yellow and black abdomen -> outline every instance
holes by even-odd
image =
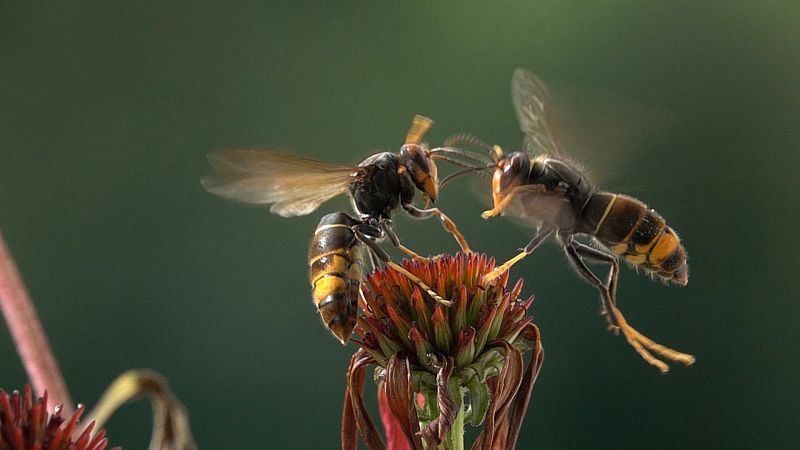
[[[686,285],[688,281],[687,255],[677,235],[672,228],[667,225],[662,217],[639,200],[622,195],[600,192],[592,195],[583,210],[584,231],[594,236],[615,254],[630,263],[644,268],[652,274],[677,284]]]
[[[333,213],[325,216],[320,221],[310,245],[309,256],[310,278],[313,299],[324,324],[342,344],[346,343],[355,326],[358,305],[359,291],[363,275],[362,248],[351,227],[361,222],[343,213]]]

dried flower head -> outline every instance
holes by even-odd
[[[79,420],[84,410],[83,406],[79,406],[77,410],[71,417],[67,418],[61,415],[61,406],[56,407],[54,412],[51,416],[47,411],[47,392],[42,397],[34,399],[30,386],[26,386],[22,395],[16,391],[10,394],[0,389],[0,449],[31,450],[37,449],[46,450],[66,449],[73,450],[102,450],[106,448],[108,442],[104,429],[93,435],[91,434],[95,424],[91,423],[79,434],[75,431],[79,428]]]
[[[343,448],[356,448],[356,429],[370,448],[383,448],[383,443],[363,405],[362,396],[366,367],[375,364],[379,398],[384,398],[408,444],[415,448],[453,447],[454,440],[463,439],[463,423],[484,427],[472,448],[514,448],[519,431],[543,357],[538,329],[526,312],[534,299],[519,300],[523,280],[507,290],[507,272],[487,286],[480,286],[480,279],[494,268],[494,259],[474,253],[469,255],[441,256],[433,260],[404,262],[403,267],[453,303],[449,307],[437,302],[404,275],[391,268],[372,273],[364,284],[361,315],[358,319],[356,331],[360,348],[353,357],[349,368],[342,427]],[[532,350],[531,362],[524,368],[523,353]]]

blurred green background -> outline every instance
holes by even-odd
[[[67,2],[35,5],[9,1],[0,6],[0,226],[36,303],[75,400],[92,405],[113,377],[133,366],[163,371],[190,411],[195,437],[202,448],[337,448],[345,369],[354,345],[343,348],[322,328],[310,300],[306,264],[307,243],[321,214],[349,206],[340,198],[307,217],[286,219],[214,198],[198,182],[209,169],[204,154],[218,148],[272,146],[334,161],[354,162],[378,149],[397,149],[414,113],[426,114],[438,122],[428,137],[434,145],[453,133],[467,131],[512,148],[522,142],[509,99],[509,80],[514,67],[528,67],[547,80],[602,90],[670,112],[671,126],[616,163],[623,174],[618,185],[657,209],[681,235],[690,255],[691,281],[686,288],[666,287],[626,269],[622,274],[619,301],[630,322],[657,341],[697,355],[693,368],[675,366],[666,377],[642,361],[621,337],[606,332],[594,291],[576,278],[554,244],[517,266],[511,276],[525,276],[527,293],[538,296],[534,309],[548,355],[522,433],[520,447],[788,447],[798,442],[800,313],[796,288],[800,90],[800,11],[795,2],[415,2],[398,5],[346,2]],[[527,231],[502,219],[480,220],[481,205],[463,182],[445,190],[440,206],[458,222],[474,248],[506,259],[528,240]],[[149,439],[150,407],[143,401],[124,408],[107,426],[112,444],[142,449]],[[409,246],[432,254],[457,250],[438,225],[399,218],[396,229]],[[27,382],[7,332],[0,332],[0,387],[11,389]]]

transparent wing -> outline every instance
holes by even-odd
[[[536,75],[522,68],[516,69],[512,77],[512,100],[520,126],[525,135],[525,148],[534,156],[544,154],[568,161],[580,167],[593,182],[600,182],[606,186],[627,189],[632,187],[629,183],[619,184],[628,172],[636,173],[631,179],[647,180],[647,185],[659,185],[654,181],[663,178],[662,165],[658,160],[666,157],[647,151],[651,140],[665,135],[677,120],[675,114],[629,98],[624,98],[616,94],[597,89],[578,86],[559,85],[547,87]]]
[[[361,171],[358,167],[329,163],[272,151],[249,149],[230,149],[211,152],[207,157],[214,169],[214,173],[202,179],[203,186],[210,192],[223,198],[253,204],[272,204],[270,211],[284,217],[297,216],[309,214],[326,201],[340,194],[347,192],[351,182]]]
[[[565,224],[564,220],[574,217],[569,211],[570,203],[564,196],[548,192],[540,185],[524,185],[516,188],[513,198],[505,209],[503,215],[518,223],[531,228],[538,228],[544,223],[555,226],[567,226],[575,224]]]
[[[427,117],[419,115],[415,115],[413,119],[412,124],[408,132],[404,142],[406,144],[421,144],[424,136],[433,125],[433,120]]]
[[[548,89],[533,73],[518,67],[513,73],[511,86],[512,100],[519,124],[525,135],[525,144],[533,152],[539,154],[547,154],[553,156],[560,156],[561,152],[553,133],[548,124],[548,116],[550,112],[550,103]]]

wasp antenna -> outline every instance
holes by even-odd
[[[469,160],[482,164],[489,162],[489,158],[487,155],[466,150],[458,147],[446,146],[442,147],[438,147],[430,150],[430,154],[435,158],[445,159],[442,154],[449,155],[457,155]]]
[[[465,133],[460,133],[447,138],[443,144],[447,147],[455,147],[459,145],[464,145],[481,149],[488,152],[492,149],[491,145],[479,138],[471,134]]]
[[[471,168],[475,166],[468,164],[464,162],[450,157],[445,155],[431,155],[432,159],[437,160],[443,160],[460,167],[465,168]]]
[[[442,189],[448,184],[454,180],[468,174],[473,172],[477,172],[490,169],[494,167],[492,163],[491,165],[475,167],[469,167],[459,171],[453,173],[441,180],[439,184],[439,188]]]

